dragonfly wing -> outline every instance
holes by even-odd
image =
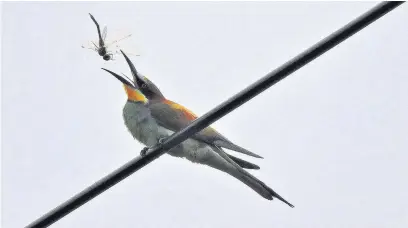
[[[106,40],[107,32],[107,26],[104,26],[104,28],[102,34],[102,40],[105,41]]]
[[[131,36],[133,35],[131,34],[129,34],[119,39],[113,41],[106,45],[107,46],[111,46],[113,44],[118,43],[118,42],[130,37]]]
[[[90,49],[96,51],[97,51],[98,47],[93,41],[89,41],[85,44],[86,43],[81,44],[81,47],[86,49]]]

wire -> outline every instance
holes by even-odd
[[[281,66],[229,99],[208,112],[199,118],[182,130],[170,136],[161,145],[157,145],[148,151],[145,156],[135,158],[87,188],[59,206],[30,224],[26,227],[33,228],[47,227],[89,201],[119,182],[165,153],[168,150],[182,142],[192,135],[200,131],[254,97],[295,71],[304,66],[316,58],[348,38],[403,3],[405,2],[381,2],[370,10],[316,44]]]

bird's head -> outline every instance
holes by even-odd
[[[108,72],[116,78],[123,83],[124,88],[129,100],[135,102],[140,102],[145,104],[149,101],[148,100],[144,94],[142,93],[138,84],[129,79],[130,80],[128,80],[121,76],[111,71],[104,68],[101,68],[104,70]],[[136,69],[129,59],[128,64],[130,61],[131,65],[130,63],[129,65],[133,75],[137,73]],[[126,55],[122,52],[124,56],[128,59]]]
[[[160,99],[158,100],[165,99],[163,95],[156,85],[152,82],[146,77],[138,72],[131,61],[130,60],[123,51],[121,51],[125,58],[128,64],[131,69],[134,83],[138,86],[140,90],[147,98],[147,99],[151,100]]]

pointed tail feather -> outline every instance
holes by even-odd
[[[253,169],[258,170],[261,168],[258,165],[254,164],[239,158],[231,155],[229,154],[227,154],[227,156],[241,167],[245,169]]]
[[[232,175],[235,177],[258,193],[259,194],[265,198],[269,200],[273,200],[273,196],[274,197],[280,200],[289,206],[293,208],[294,206],[290,203],[287,201],[273,190],[261,181],[251,175],[245,175],[241,172],[237,170],[240,174]]]
[[[226,141],[216,140],[214,143],[214,145],[228,149],[245,154],[251,156],[258,158],[262,158],[263,160],[263,157],[247,150],[230,142]]]
[[[204,160],[198,161],[198,163],[204,164],[224,172],[234,177],[242,182],[255,191],[263,197],[269,200],[273,200],[273,194],[272,196],[271,192],[255,179],[250,177],[242,172],[233,164],[229,162],[222,157],[217,154],[213,153],[215,154],[210,155]]]
[[[272,193],[273,197],[274,197],[280,200],[285,203],[289,206],[293,208],[294,208],[294,205],[293,205],[287,201],[273,190],[262,182],[261,183],[262,185]]]
[[[289,205],[291,207],[295,207],[285,200],[274,191],[263,183],[263,182],[253,176],[249,173],[243,169],[236,163],[221,149],[213,147],[216,153],[215,153],[208,157],[204,160],[199,161],[199,163],[204,164],[219,170],[225,172],[239,180],[246,185],[252,189],[264,198],[272,201],[274,196],[275,197]]]
[[[228,173],[238,179],[242,182],[244,183],[266,199],[271,200],[275,197],[285,203],[289,206],[293,208],[294,206],[287,201],[273,190],[264,183],[246,171],[242,168],[234,161],[220,148],[219,148],[212,146],[213,150],[220,156],[227,161],[230,165],[234,167],[235,169],[229,171]],[[265,193],[266,190],[269,193]]]
[[[289,206],[293,208],[294,206],[282,197],[269,187],[263,182],[258,179],[246,171],[242,169],[238,169],[238,173],[239,172],[247,177],[246,178],[253,180],[253,181],[262,186],[262,188],[269,192],[269,193],[271,196],[276,198],[283,202]],[[252,188],[256,191],[253,187],[249,186]]]

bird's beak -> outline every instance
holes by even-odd
[[[128,100],[136,101],[137,102],[141,102],[145,104],[149,101],[148,100],[138,89],[138,88],[121,76],[111,71],[104,68],[101,68],[111,74],[115,77],[120,81],[122,82],[126,93],[128,97]]]
[[[125,85],[126,85],[132,88],[135,88],[135,86],[131,83],[121,76],[111,71],[104,68],[101,68],[111,74],[115,77]]]
[[[143,78],[140,77],[134,65],[125,53],[121,50],[121,51],[129,66],[133,77],[133,80],[135,84],[136,85],[140,87],[141,84],[146,83]]]

